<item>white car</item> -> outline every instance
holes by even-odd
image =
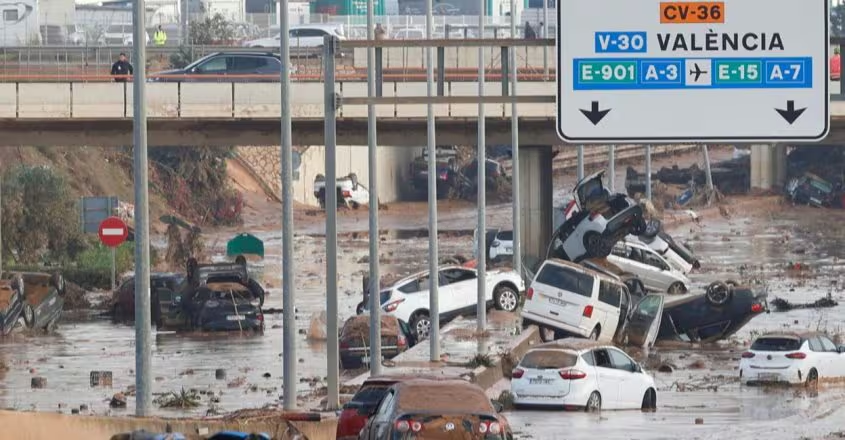
[[[412,330],[419,340],[427,338],[431,327],[429,304],[429,272],[425,271],[403,279],[395,283],[392,287],[380,291],[380,302],[382,311],[410,324]],[[457,266],[444,266],[439,269],[439,309],[441,322],[463,315],[474,315],[477,307],[477,274],[475,269]],[[497,309],[512,312],[519,308],[520,294],[524,289],[524,283],[518,274],[511,270],[491,270],[486,273],[486,301]],[[369,301],[365,299],[361,312],[368,313]]]
[[[690,273],[693,269],[699,269],[701,265],[700,262],[693,252],[684,245],[675,241],[670,235],[663,231],[661,221],[652,219],[648,224],[645,233],[639,236],[628,236],[629,239],[636,240],[648,246],[660,254],[671,264],[686,274]]]
[[[513,256],[513,230],[507,230],[489,229],[486,234],[485,238],[487,245],[487,260],[495,262],[502,260],[511,260]],[[473,237],[473,255],[477,259],[477,230]]]
[[[348,208],[357,209],[362,205],[368,205],[370,195],[368,190],[363,184],[359,183],[356,174],[352,173],[343,177],[338,177],[336,181],[338,206],[344,206]],[[314,186],[314,194],[323,210],[326,206],[325,187],[325,176],[319,174],[315,177]]]
[[[637,276],[649,291],[673,294],[681,294],[689,292],[690,281],[683,273],[672,265],[662,256],[648,246],[637,241],[627,239],[614,245],[611,255],[607,256],[608,261],[623,270]]]
[[[130,34],[123,38],[123,45],[126,46],[131,46],[133,45],[134,35]],[[150,37],[148,32],[145,31],[145,44],[149,45],[150,41]]]
[[[662,295],[647,295],[635,304],[626,285],[620,278],[605,271],[594,270],[566,261],[553,259],[545,261],[537,272],[526,293],[522,312],[523,326],[539,325],[541,340],[548,341],[568,336],[575,336],[608,343],[613,342],[621,343],[627,340],[628,344],[640,347],[652,347],[657,338],[662,318],[664,300]]]
[[[289,31],[290,47],[295,48],[317,48],[323,46],[325,36],[332,35],[341,40],[346,40],[343,24],[327,23],[325,24],[312,24],[291,26]],[[280,46],[280,33],[274,37],[264,38],[248,41],[243,44],[247,47],[260,48],[268,47],[273,49]]]
[[[588,340],[571,338],[538,345],[527,352],[512,373],[511,388],[515,406],[552,406],[567,409],[583,409],[589,412],[595,412],[604,409],[632,409],[655,410],[657,405],[656,387],[653,377],[646,373],[641,366],[624,352],[615,347],[602,345]]]
[[[845,377],[845,345],[837,346],[826,334],[813,332],[798,333],[794,332],[775,332],[759,336],[752,344],[749,350],[742,354],[739,367],[741,383],[750,385],[764,383],[806,384],[810,386],[816,386],[820,380],[832,380],[842,381]]]

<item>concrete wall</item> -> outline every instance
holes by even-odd
[[[545,258],[546,252],[551,238],[553,217],[553,171],[550,165],[553,160],[553,152],[551,147],[545,146],[520,148],[520,168],[521,224],[522,250],[524,259],[536,258],[541,260]]]
[[[423,147],[413,148],[379,147],[378,151],[379,163],[378,181],[379,185],[379,200],[383,203],[396,201],[401,199],[407,186],[409,165],[421,152]],[[313,194],[313,182],[317,174],[325,174],[325,148],[321,146],[295,147],[296,152],[300,154],[301,161],[293,187],[294,201],[315,207],[319,204]],[[278,146],[244,146],[237,149],[238,155],[274,193],[276,197],[281,198],[280,159]],[[361,147],[337,146],[337,172],[340,177],[354,172],[362,184],[368,186],[369,174],[367,150]]]

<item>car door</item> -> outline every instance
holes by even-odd
[[[592,353],[595,363],[595,369],[597,376],[598,390],[602,399],[602,408],[611,409],[615,409],[618,405],[621,376],[620,372],[614,368],[612,360],[606,348],[595,349]]]
[[[477,276],[475,271],[470,269],[454,268],[442,269],[440,272],[445,289],[440,292],[439,298],[448,305],[450,312],[458,313],[465,312],[474,312],[474,309],[477,304]]]
[[[234,75],[243,75],[243,77],[239,78],[240,82],[249,82],[266,81],[266,78],[257,77],[257,75],[263,75],[267,69],[269,57],[249,56],[238,56],[233,58],[233,66],[230,72]]]
[[[609,347],[606,351],[609,353],[612,364],[618,375],[619,385],[619,396],[618,401],[619,409],[631,409],[641,407],[642,400],[645,390],[642,378],[642,373],[638,372],[637,364],[625,353],[618,349]]]
[[[836,344],[827,337],[822,335],[819,335],[818,339],[824,351],[822,355],[826,358],[825,362],[827,371],[826,375],[837,378],[845,376],[845,354],[841,354],[838,352]]]
[[[299,39],[301,47],[314,48],[323,46],[325,36],[328,35],[326,32],[321,29],[300,29]]]
[[[656,340],[659,331],[663,313],[664,299],[663,295],[650,294],[643,298],[634,308],[628,318],[625,330],[629,345],[644,348],[653,346]]]
[[[221,82],[227,80],[225,78],[232,67],[232,58],[227,56],[218,56],[209,59],[194,68],[192,72],[188,72],[192,75],[197,75],[191,80],[199,82]]]

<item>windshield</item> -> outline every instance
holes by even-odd
[[[525,355],[520,363],[521,367],[533,369],[556,369],[570,367],[574,366],[577,361],[577,356],[571,353],[558,350],[532,350]]]
[[[372,408],[379,404],[388,389],[392,384],[388,383],[377,383],[373,384],[364,384],[349,402],[344,406],[347,408]]]
[[[751,345],[751,350],[758,351],[773,351],[777,352],[784,351],[791,351],[800,350],[801,342],[799,339],[787,337],[760,337]]]

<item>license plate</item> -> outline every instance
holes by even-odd
[[[780,376],[779,374],[775,373],[761,373],[757,376],[759,380],[768,381],[775,381],[779,380]]]
[[[561,299],[552,297],[549,297],[549,302],[554,305],[560,306],[564,306],[568,303],[567,302]]]
[[[245,319],[245,316],[241,315],[228,315],[227,318],[227,320],[232,321],[240,321]]]
[[[530,378],[529,380],[529,384],[535,385],[536,384],[551,384],[553,379],[549,378],[544,378],[540,377],[538,378]]]
[[[369,364],[371,360],[370,357],[371,356],[364,356],[361,358],[361,362],[365,364]],[[384,361],[384,356],[382,356],[382,361]]]

